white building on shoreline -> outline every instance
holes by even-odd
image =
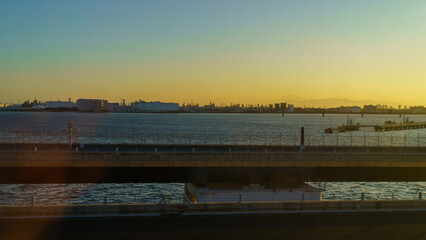
[[[155,102],[147,102],[140,100],[139,101],[132,104],[131,109],[132,112],[179,112],[179,104],[177,103],[165,103],[157,101]]]
[[[75,106],[75,104],[73,102],[69,101],[68,102],[62,101],[47,101],[45,104],[46,108],[74,108]]]

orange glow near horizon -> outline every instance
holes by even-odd
[[[199,3],[187,6],[178,4],[173,12],[165,11],[164,6],[151,3],[141,3],[99,6],[88,3],[81,15],[83,20],[77,20],[72,17],[80,9],[72,5],[66,8],[59,3],[51,5],[40,5],[40,12],[29,11],[30,7],[5,4],[4,10],[25,10],[20,8],[28,8],[26,20],[19,19],[19,14],[5,14],[1,17],[6,33],[0,43],[0,102],[13,103],[36,98],[43,101],[85,98],[100,98],[115,102],[125,99],[129,101],[139,100],[207,104],[211,102],[218,104],[266,104],[278,102],[294,103],[299,106],[327,106],[375,104],[402,105],[426,105],[426,95],[422,92],[426,87],[426,49],[425,16],[426,3],[402,3],[398,1],[390,1],[385,5],[378,3],[343,3],[336,1],[326,1],[320,4],[314,1],[307,4],[285,2],[268,5],[253,2],[244,5]],[[49,8],[57,8],[57,14]]]

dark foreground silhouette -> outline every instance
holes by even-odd
[[[105,240],[114,239],[329,239],[426,239],[426,211],[383,211],[381,212],[353,212],[303,213],[247,214],[233,215],[229,214],[205,215],[191,215],[183,216],[179,215],[157,216],[88,216],[49,218],[34,218],[0,219],[0,239],[41,239],[45,240],[56,239],[101,239]]]

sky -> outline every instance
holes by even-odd
[[[46,101],[85,98],[101,98],[118,103],[123,97],[127,102],[137,100],[206,104],[212,102],[219,104],[241,103],[249,104],[297,101],[302,104],[304,100],[321,99],[335,99],[335,106],[343,99],[359,102],[389,103],[407,105],[426,105],[426,1],[366,0],[349,1],[333,0],[264,1],[244,0],[165,0],[157,1],[129,0],[17,1],[0,0],[0,102],[16,102],[35,98]]]

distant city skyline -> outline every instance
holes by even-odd
[[[424,106],[425,104],[407,105],[399,103],[379,102],[374,101],[370,100],[353,100],[344,98],[340,99],[286,99],[278,101],[273,102],[261,103],[251,103],[239,102],[223,103],[211,101],[206,103],[193,100],[189,102],[167,101],[162,100],[164,99],[142,99],[144,98],[135,99],[121,98],[117,100],[113,99],[103,98],[105,97],[97,98],[93,98],[89,97],[85,98],[78,97],[74,99],[73,98],[61,99],[45,99],[36,97],[18,101],[19,102],[9,102],[0,100],[0,104],[21,104],[27,101],[31,102],[35,100],[39,102],[46,102],[53,101],[66,102],[68,101],[75,102],[79,99],[104,99],[110,102],[120,103],[121,104],[124,100],[126,104],[128,104],[142,100],[148,102],[153,102],[157,101],[166,102],[175,102],[181,105],[198,105],[202,106],[211,104],[215,104],[217,106],[245,105],[254,105],[252,106],[262,105],[267,106],[271,104],[278,103],[285,103],[294,105],[295,107],[308,108],[314,107],[315,108],[331,108],[345,106],[359,106],[361,107],[367,105],[381,105],[395,108],[408,106]]]
[[[213,102],[220,104],[240,103],[245,104],[269,103],[300,99],[308,103],[308,99],[352,99],[359,102],[367,100],[378,103],[392,103],[404,105],[424,105],[426,99],[425,88],[426,64],[426,1],[377,0],[369,1],[310,0],[302,1],[259,1],[249,0],[217,1],[173,0],[155,1],[121,1],[101,0],[85,1],[79,0],[66,2],[49,0],[31,1],[5,1],[0,2],[0,101],[15,103],[36,97],[43,100],[60,100],[83,98],[103,98],[115,101],[125,98],[131,101],[140,99],[185,103],[193,101],[202,104]],[[329,101],[330,106],[337,106],[341,100]]]
[[[205,105],[193,102],[189,103],[166,102],[156,101],[127,101],[121,98],[120,102],[112,102],[107,99],[83,99],[79,98],[75,102],[69,98],[68,101],[44,101],[35,99],[31,101],[27,100],[22,104],[4,104],[0,103],[0,111],[46,111],[61,112],[65,111],[94,112],[136,113],[151,112],[186,113],[283,113],[312,113],[316,114],[320,113],[324,115],[326,113],[348,114],[352,113],[383,114],[410,114],[426,114],[426,108],[423,106],[410,106],[404,105],[392,106],[385,104],[375,104],[371,103],[361,104],[355,104],[356,102],[344,99],[348,104],[342,104],[339,106],[328,107],[324,106],[299,106],[294,103],[286,102],[278,102],[266,104],[250,104],[232,103],[227,105],[211,102]]]

